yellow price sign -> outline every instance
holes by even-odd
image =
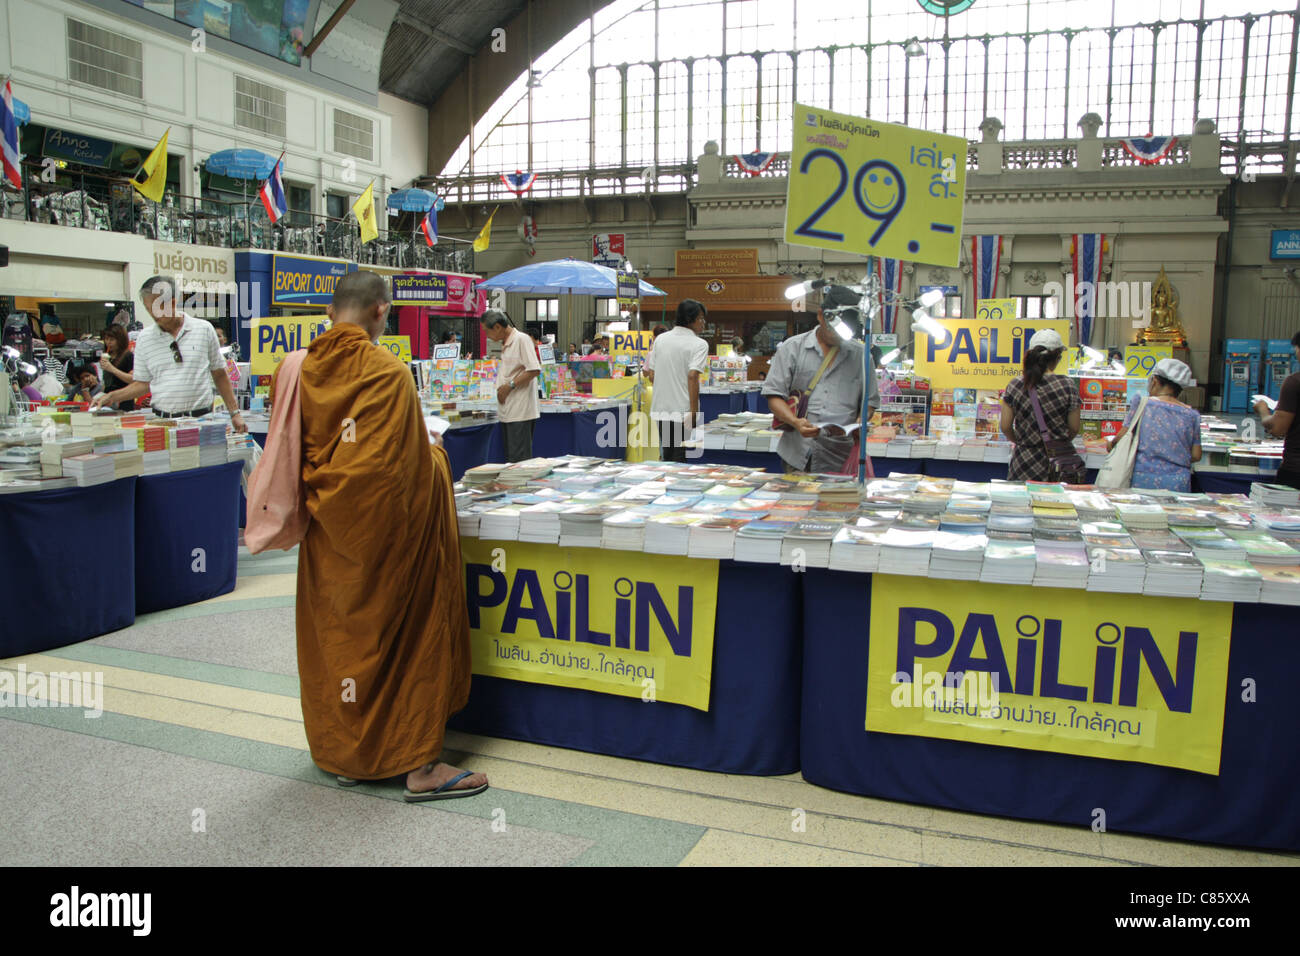
[[[967,143],[960,137],[938,134],[796,104],[794,111],[794,132],[786,207],[785,238],[786,243],[867,254],[950,267],[958,265],[966,174]]]
[[[330,328],[330,320],[322,316],[305,317],[259,317],[251,320],[251,338],[250,375],[270,375],[290,352],[306,347],[310,342]]]
[[[983,299],[978,302],[976,313],[976,318],[981,321],[998,320],[1013,320],[1017,318],[1017,300],[1013,298],[999,298],[997,299]]]
[[[1125,363],[1127,376],[1145,378],[1150,376],[1157,362],[1164,358],[1173,358],[1173,349],[1171,345],[1155,346],[1139,346],[1133,345],[1125,347]]]
[[[386,335],[380,336],[377,342],[378,346],[388,349],[405,364],[412,360],[409,335]]]

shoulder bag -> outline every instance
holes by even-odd
[[[1149,397],[1144,395],[1136,414],[1126,433],[1113,446],[1099,471],[1095,484],[1099,489],[1118,490],[1130,488],[1137,454],[1139,439],[1139,428]]]
[[[1071,476],[1079,477],[1086,474],[1086,466],[1071,440],[1052,438],[1043,415],[1035,387],[1029,387],[1028,391],[1047,456],[1065,481]]]
[[[785,399],[796,418],[805,418],[811,396],[824,373],[838,352],[838,346],[827,351],[818,370],[812,379],[806,392],[795,391]],[[794,431],[793,427],[783,422],[774,415],[772,425],[772,429],[780,431]]]
[[[276,383],[276,397],[265,448],[248,482],[245,543],[253,554],[270,549],[288,550],[300,543],[305,536],[310,520],[302,478],[302,426],[300,396],[300,371],[308,350],[302,349],[292,352],[283,360]]]

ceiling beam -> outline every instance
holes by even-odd
[[[310,58],[316,51],[354,4],[356,0],[344,0],[331,16],[324,26],[313,38],[304,51],[304,56]]]
[[[474,47],[436,27],[430,26],[421,22],[400,9],[394,18],[394,22],[408,27],[422,34],[428,38],[467,55],[475,55],[478,51]]]

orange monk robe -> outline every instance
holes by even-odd
[[[314,762],[326,772],[359,779],[379,779],[408,772],[436,759],[442,750],[446,719],[467,703],[471,675],[469,631],[451,472],[444,450],[431,446],[411,373],[390,351],[373,345],[359,326],[341,323],[311,342],[301,372],[304,478],[311,524],[299,551],[296,618],[301,699],[306,733]]]

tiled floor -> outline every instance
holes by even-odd
[[[94,719],[73,708],[0,708],[0,761],[24,772],[0,774],[0,804],[6,808],[7,825],[0,829],[0,859],[12,864],[314,864],[1005,865],[1297,865],[1300,858],[974,815],[860,797],[817,788],[795,776],[768,778],[714,774],[511,741],[449,733],[447,760],[489,774],[493,787],[479,798],[408,806],[397,784],[367,784],[345,791],[311,764],[301,722],[293,633],[294,556],[274,553],[253,558],[241,551],[239,583],[234,593],[202,604],[141,617],[133,627],[85,643],[0,662],[0,671],[25,664],[29,671],[90,670],[104,674],[104,714]]]

